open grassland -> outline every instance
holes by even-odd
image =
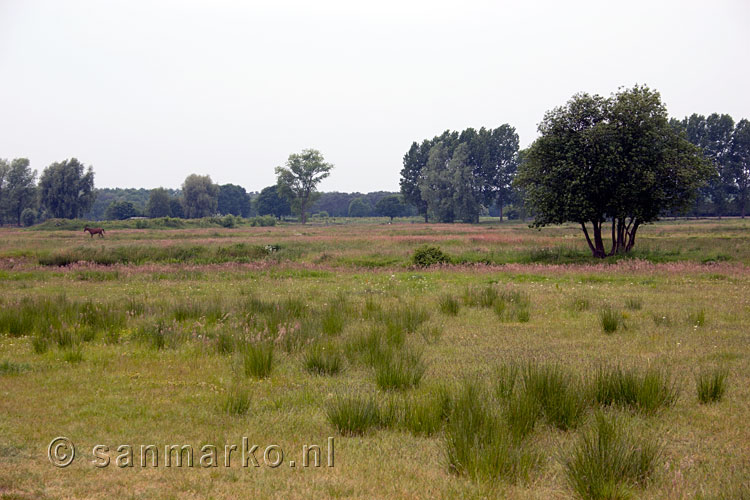
[[[750,224],[740,220],[668,221],[641,230],[636,257],[605,264],[589,258],[577,227],[532,230],[522,224],[484,225],[365,224],[181,229],[110,229],[102,240],[74,231],[0,230],[0,494],[4,498],[234,498],[260,495],[271,498],[747,498],[750,493],[750,329]],[[141,466],[140,445],[192,445],[195,467]],[[55,468],[47,458],[47,445],[57,436],[71,437],[79,454],[68,468]],[[242,437],[259,446],[260,467],[243,468],[237,454],[225,468],[224,445],[242,445]],[[410,266],[415,248],[426,244],[440,246],[452,263],[425,269]],[[303,444],[322,447],[322,467],[301,467]],[[263,449],[274,443],[285,451],[283,464],[275,469],[263,463]],[[218,446],[218,467],[200,467],[201,446]],[[97,469],[91,450],[97,443],[109,446],[110,466]],[[118,445],[133,445],[133,467],[117,468]],[[335,462],[328,468],[326,451],[329,435],[334,438]]]

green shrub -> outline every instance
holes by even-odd
[[[334,375],[340,372],[342,367],[342,359],[340,354],[333,344],[322,345],[320,344],[314,344],[308,350],[305,355],[304,364],[307,371],[313,374],[320,375]]]
[[[329,421],[337,430],[341,434],[346,436],[363,435],[373,428],[380,424],[379,408],[373,397],[369,396],[359,396],[337,395],[327,403],[326,414]]]
[[[273,365],[274,349],[273,344],[266,342],[260,342],[258,343],[250,343],[246,344],[239,349],[239,355],[242,372],[245,376],[250,376],[258,378],[265,378],[270,374]]]
[[[440,248],[436,246],[424,245],[415,250],[412,256],[412,264],[418,267],[428,267],[436,265],[450,263],[450,258],[445,254],[444,254]]]
[[[661,408],[671,406],[676,402],[679,392],[676,384],[667,370],[650,368],[642,372],[632,369],[627,370],[619,367],[611,368],[600,367],[597,371],[594,378],[594,398],[598,404],[606,406],[611,405],[626,406],[645,414],[653,414]]]
[[[696,384],[698,399],[701,404],[706,404],[720,401],[726,390],[726,382],[729,372],[725,369],[713,369],[715,370],[703,371],[696,375]]]
[[[623,499],[632,497],[631,488],[645,486],[655,471],[661,452],[659,444],[654,439],[638,436],[632,426],[626,421],[598,413],[593,428],[584,432],[573,450],[572,455],[563,462],[568,483],[578,496],[584,499]]]

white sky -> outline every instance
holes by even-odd
[[[720,112],[750,119],[750,0],[657,1],[407,1],[215,1],[0,0],[0,158],[28,157],[39,172],[50,163],[74,156],[94,168],[97,187],[178,187],[189,173],[209,174],[218,183],[232,182],[254,191],[275,182],[273,167],[283,164],[289,154],[312,146],[337,166],[320,189],[347,191],[397,190],[402,157],[412,142],[452,129],[510,124],[516,127],[523,147],[536,138],[536,126],[546,110],[563,103],[578,90],[607,95],[618,87],[644,83],[660,91],[672,116]]]

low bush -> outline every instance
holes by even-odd
[[[415,250],[412,256],[412,264],[418,267],[428,267],[436,265],[449,263],[450,259],[439,247],[435,246],[424,245]]]

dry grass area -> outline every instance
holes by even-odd
[[[0,498],[233,498],[260,495],[271,498],[747,498],[750,493],[750,341],[750,255],[747,222],[729,221],[669,221],[646,227],[638,243],[641,258],[605,263],[589,260],[576,227],[533,230],[521,224],[486,225],[358,224],[222,229],[112,230],[100,241],[73,231],[0,230]],[[141,467],[140,445],[192,445],[194,467],[154,466]],[[455,260],[451,265],[421,270],[409,265],[415,247],[435,243]],[[64,435],[74,442],[78,455],[68,468],[53,467],[46,453],[51,439]],[[225,468],[224,445],[242,445],[243,436],[258,446],[259,467],[242,467],[237,454]],[[303,444],[322,447],[322,467],[301,467]],[[273,443],[285,451],[283,463],[274,469],[263,462],[263,450]],[[203,445],[218,447],[218,467],[200,466]],[[134,467],[117,467],[119,445],[132,445]],[[110,466],[99,468],[91,449],[98,444],[109,446]],[[334,466],[325,463],[328,437],[334,437]],[[603,444],[604,454],[586,448],[587,438]],[[653,460],[643,456],[648,444],[656,451]],[[79,254],[102,261],[76,262]]]

